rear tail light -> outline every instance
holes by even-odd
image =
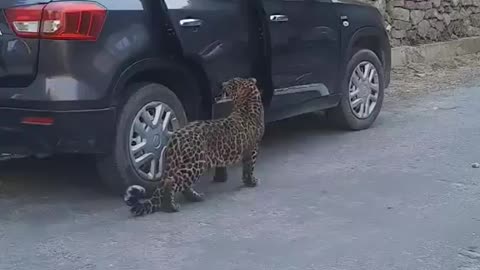
[[[94,2],[72,1],[57,2],[39,5],[25,6],[8,9],[5,12],[6,17],[12,29],[19,37],[26,38],[35,38],[61,40],[76,40],[95,41],[100,34],[106,19],[106,9],[102,6]]]

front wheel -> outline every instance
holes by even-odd
[[[379,59],[375,53],[367,49],[362,49],[354,53],[347,65],[346,71],[343,79],[340,85],[341,100],[338,106],[327,111],[327,117],[333,124],[345,129],[354,130],[361,130],[369,128],[374,123],[380,112],[383,103],[385,82],[384,77],[383,67]]]
[[[150,190],[156,187],[162,172],[164,154],[162,153],[173,131],[187,124],[187,117],[181,102],[173,92],[165,86],[154,83],[143,83],[130,86],[128,93],[132,93],[121,109],[118,121],[111,154],[98,157],[97,162],[99,172],[102,179],[109,189],[117,193],[123,193],[126,187],[133,185],[140,185]]]

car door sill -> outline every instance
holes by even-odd
[[[288,105],[282,104],[282,100],[276,100],[277,102],[273,103],[266,111],[265,118],[266,122],[272,122],[308,113],[314,112],[331,108],[337,106],[341,97],[337,95],[330,95],[323,97],[314,99],[306,100],[300,103],[296,103],[295,105]],[[281,99],[287,99],[289,96],[285,96]]]
[[[316,83],[318,84],[314,84],[300,85],[284,88],[275,89],[274,94],[275,96],[286,95],[309,92],[314,92],[318,93],[320,97],[330,95],[330,93],[328,89],[325,85],[321,83]]]

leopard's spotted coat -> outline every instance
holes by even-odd
[[[145,188],[138,186],[131,186],[126,190],[125,201],[133,214],[137,216],[149,214],[161,210],[174,213],[180,209],[173,196],[178,192],[182,192],[186,199],[190,201],[202,201],[204,196],[193,189],[193,185],[204,172],[211,168],[216,168],[215,181],[219,182],[227,180],[226,167],[239,162],[243,162],[243,181],[246,186],[253,187],[257,185],[258,180],[254,177],[253,173],[260,141],[264,133],[264,110],[261,98],[261,94],[254,79],[235,78],[223,83],[223,94],[232,99],[233,103],[233,112],[227,117],[219,120],[199,121],[193,122],[173,133],[165,152],[166,156],[165,169],[159,186],[153,193],[151,198],[145,199]]]

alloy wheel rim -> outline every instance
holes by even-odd
[[[158,101],[154,101],[147,104],[138,111],[131,125],[128,146],[131,161],[134,168],[140,177],[148,181],[157,181],[161,176],[163,172],[164,156],[163,152],[173,132],[179,128],[180,124],[173,110],[166,104]]]
[[[355,116],[360,119],[366,119],[372,114],[376,107],[379,95],[379,80],[378,71],[372,63],[367,61],[363,61],[356,66],[349,80],[349,101],[350,107]]]

